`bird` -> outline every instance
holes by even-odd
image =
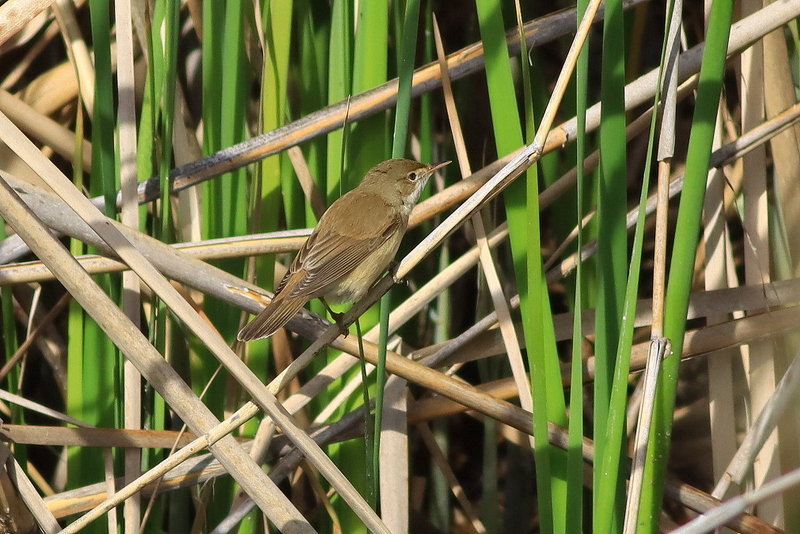
[[[243,342],[269,337],[282,327],[311,299],[320,298],[330,312],[328,305],[358,301],[369,290],[380,275],[385,272],[394,258],[407,228],[409,216],[430,176],[435,172],[450,163],[426,164],[408,159],[396,158],[379,163],[368,171],[359,186],[340,197],[324,212],[312,233],[300,249],[282,280],[275,290],[273,299],[253,320],[240,330],[236,339]]]

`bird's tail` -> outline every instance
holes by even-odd
[[[308,300],[304,298],[282,298],[278,296],[248,324],[240,330],[237,336],[238,340],[244,342],[269,337],[286,324],[304,305]]]

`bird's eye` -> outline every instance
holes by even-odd
[[[408,174],[408,179],[413,182],[417,180],[418,177],[416,172],[413,171]]]

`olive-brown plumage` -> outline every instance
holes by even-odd
[[[360,185],[337,200],[326,210],[312,234],[301,248],[283,279],[276,289],[274,298],[237,336],[240,341],[248,341],[270,336],[285,324],[312,298],[321,298],[328,303],[352,302],[362,297],[394,258],[406,229],[409,216],[428,178],[438,169],[448,164],[428,165],[405,159],[392,159],[378,164],[369,170]]]

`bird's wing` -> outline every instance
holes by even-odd
[[[377,249],[406,224],[406,219],[400,215],[393,215],[386,209],[366,217],[359,217],[358,211],[349,212],[350,217],[360,219],[351,225],[337,231],[321,223],[301,249],[290,268],[290,272],[306,271],[303,279],[293,287],[289,296],[312,295],[353,270],[373,251]],[[358,225],[369,224],[369,232],[358,232]],[[368,237],[356,239],[355,235],[368,233]],[[364,224],[358,221],[369,221]]]

